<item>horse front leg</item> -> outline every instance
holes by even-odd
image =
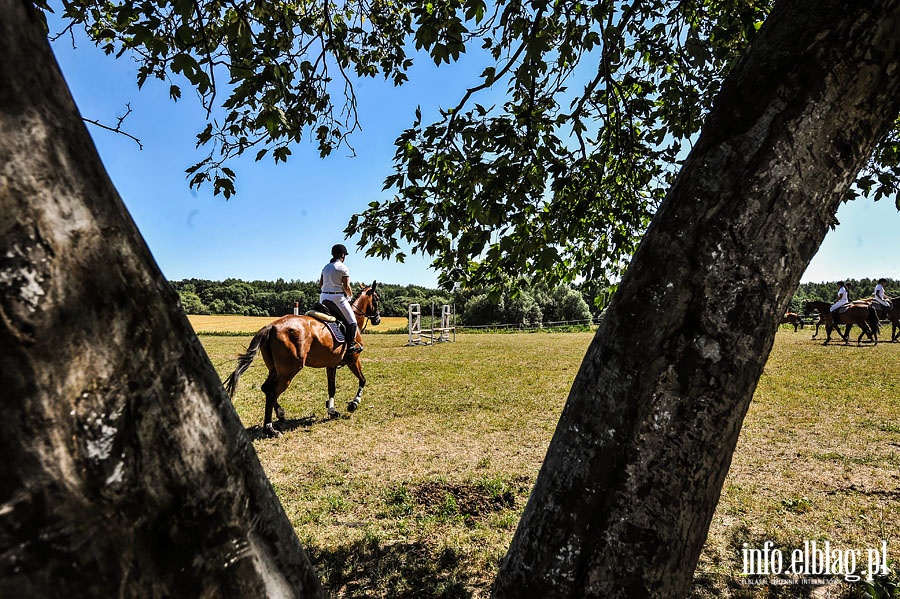
[[[327,367],[326,369],[328,390],[328,398],[326,402],[326,407],[328,418],[336,418],[340,416],[334,406],[334,399],[336,391],[336,375],[337,367]]]
[[[347,363],[348,367],[357,378],[359,382],[359,385],[357,393],[354,399],[348,403],[347,408],[348,412],[353,412],[357,409],[361,402],[366,380],[362,372],[358,354],[355,354],[355,359]]]
[[[845,342],[845,344],[849,345],[849,332],[853,325],[852,324],[848,324],[845,329],[844,333],[842,336]],[[840,331],[838,328],[838,333],[840,336]]]

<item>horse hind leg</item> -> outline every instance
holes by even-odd
[[[275,412],[280,422],[285,419],[285,414],[283,409],[277,401],[279,396],[286,390],[296,373],[277,373],[273,369],[261,387],[266,397],[266,401],[264,419],[264,433],[270,437],[280,437],[282,433],[274,425],[272,421],[272,413]]]
[[[272,419],[272,411],[277,407],[276,413],[280,421],[284,419],[284,413],[277,401],[278,375],[275,370],[270,370],[268,377],[262,385],[261,389],[265,395],[265,402],[264,422],[263,429],[266,436],[271,437],[280,437],[282,433],[273,426]]]
[[[863,332],[859,335],[857,340],[858,346],[860,346],[862,337],[865,335],[872,341],[875,346],[878,342],[877,337],[877,333],[871,328],[867,324],[863,328]]]
[[[272,370],[263,384],[262,383],[261,389],[265,395],[266,399],[266,412],[264,422],[271,423],[271,417],[273,410],[278,420],[285,420],[285,412],[277,400],[283,390],[278,392],[278,381],[279,377],[276,371]]]

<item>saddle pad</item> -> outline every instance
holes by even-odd
[[[324,322],[325,326],[330,330],[337,344],[342,344],[345,340],[345,336],[343,331],[337,322]]]

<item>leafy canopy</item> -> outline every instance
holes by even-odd
[[[449,99],[437,122],[427,124],[418,110],[410,127],[395,142],[394,172],[385,179],[385,196],[351,219],[344,233],[358,238],[369,256],[404,258],[401,242],[433,257],[441,285],[500,286],[511,276],[529,275],[552,285],[577,279],[608,281],[620,275],[677,170],[678,162],[697,132],[731,64],[752,39],[771,7],[771,0],[597,0],[497,0],[346,0],[342,2],[295,0],[62,0],[64,14],[111,54],[131,53],[139,59],[138,85],[153,77],[169,81],[172,100],[180,99],[185,80],[196,92],[210,117],[197,142],[210,153],[188,170],[191,187],[209,183],[227,198],[234,194],[234,174],[227,161],[248,151],[281,163],[304,137],[315,139],[322,157],[344,144],[358,126],[353,82],[362,77],[382,77],[400,86],[415,57],[432,59],[438,65],[458,60],[467,51],[489,57],[491,64],[470,87]],[[860,175],[855,192],[878,198],[896,194],[900,177],[900,121]],[[502,103],[484,106],[478,99],[488,89],[504,91]]]

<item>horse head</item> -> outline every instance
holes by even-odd
[[[370,319],[373,325],[377,326],[381,320],[379,303],[381,298],[377,292],[378,281],[373,281],[372,285],[367,287],[362,286],[359,295],[358,293],[359,309],[365,317]]]
[[[827,302],[817,301],[808,301],[804,303],[803,314],[804,316],[808,316],[815,311],[821,313],[825,309],[831,306]]]

